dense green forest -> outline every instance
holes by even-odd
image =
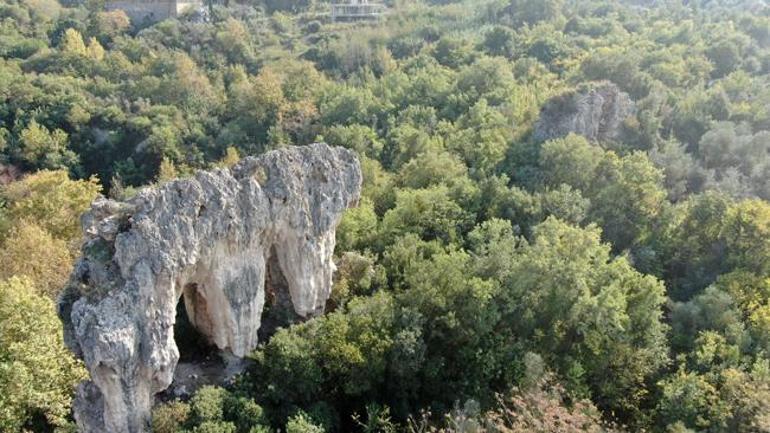
[[[209,3],[202,12],[153,24],[131,22],[122,11],[106,12],[99,0],[61,4],[54,0],[1,0],[0,5],[0,333],[0,432],[74,432],[69,406],[74,386],[86,372],[64,347],[55,304],[80,247],[79,216],[98,193],[126,199],[138,188],[285,146],[322,141],[357,151],[365,174],[361,206],[346,213],[337,232],[337,275],[325,315],[281,328],[252,354],[253,366],[228,387],[204,387],[187,401],[170,401],[156,407],[153,424],[157,433],[358,432],[770,432],[770,7],[763,1],[391,0],[385,18],[375,23],[330,23],[327,4],[310,0],[237,0]],[[541,112],[556,118],[571,110],[576,96],[605,87],[619,92],[635,107],[610,135],[539,134]]]

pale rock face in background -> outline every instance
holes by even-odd
[[[127,202],[98,199],[82,219],[86,242],[59,307],[68,347],[84,360],[93,381],[80,384],[74,410],[81,432],[138,433],[148,431],[153,396],[170,385],[179,356],[173,333],[177,304],[182,294],[191,323],[217,347],[241,358],[256,347],[264,302],[267,265],[272,253],[286,281],[295,312],[304,318],[321,312],[331,290],[336,227],[345,209],[357,205],[360,195],[362,176],[358,160],[352,151],[320,144],[287,148],[244,159],[231,169],[218,169],[144,190]]]
[[[566,136],[570,133],[581,135],[591,141],[601,142],[621,139],[623,122],[629,117],[634,115],[636,111],[635,105],[627,93],[623,92],[613,82],[603,81],[588,85],[574,92],[552,98],[546,103],[535,126],[533,137],[538,141],[545,141]]]

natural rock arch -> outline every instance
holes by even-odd
[[[362,177],[358,160],[351,151],[320,144],[273,151],[257,158],[246,158],[232,168],[201,172],[188,179],[172,181],[158,188],[147,188],[127,202],[98,199],[82,219],[86,243],[59,306],[67,344],[85,362],[92,379],[79,387],[73,411],[82,432],[136,433],[148,431],[153,396],[170,385],[179,356],[173,333],[177,303],[184,292],[190,322],[219,348],[242,357],[255,347],[265,296],[266,267],[272,253],[286,281],[295,312],[303,317],[321,312],[331,290],[335,229],[344,210],[359,201]]]

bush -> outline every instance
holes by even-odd
[[[512,433],[606,433],[619,432],[614,427],[606,425],[601,419],[600,413],[590,401],[584,400],[569,402],[565,392],[552,378],[542,380],[530,389],[514,389],[510,396],[505,398],[500,398],[499,407],[483,416],[481,421],[489,431],[496,431]]]
[[[153,433],[177,433],[184,428],[190,415],[190,406],[182,402],[173,402],[160,405],[153,410],[152,429]]]
[[[325,431],[323,428],[313,423],[311,419],[303,412],[299,412],[288,420],[286,427],[286,433],[324,433]]]
[[[262,407],[253,400],[243,397],[233,397],[226,400],[225,405],[225,418],[230,421],[234,422],[237,427],[239,432],[248,432],[255,428],[263,427],[268,422]]]
[[[194,433],[236,433],[236,427],[233,423],[229,422],[219,421],[205,421],[198,426],[194,427],[192,431]]]
[[[321,22],[317,20],[313,20],[308,23],[305,27],[305,32],[309,34],[312,34],[317,33],[321,30],[322,26]]]
[[[191,410],[193,418],[196,423],[202,423],[206,421],[218,421],[223,419],[225,403],[229,393],[223,388],[212,386],[205,386],[198,390],[191,400]]]

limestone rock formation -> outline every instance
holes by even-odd
[[[319,143],[303,147],[292,147],[244,159],[231,169],[218,169],[144,190],[126,203],[99,198],[82,218],[86,240],[70,281],[59,303],[59,313],[64,323],[66,343],[86,364],[92,380],[79,386],[74,415],[82,432],[140,433],[148,431],[153,396],[170,385],[179,356],[173,333],[177,303],[182,295],[191,323],[216,346],[241,358],[255,347],[265,296],[265,279],[269,266],[276,266],[286,283],[295,312],[304,317],[321,312],[331,289],[336,225],[345,209],[358,203],[362,179],[359,163],[353,152]]]
[[[590,140],[599,142],[616,140],[621,138],[623,122],[630,116],[635,115],[635,105],[627,93],[623,92],[613,83],[605,81],[582,86],[576,91],[554,97],[547,102],[541,111],[540,116],[535,126],[534,137],[536,141],[544,141],[565,136],[572,132],[583,136]]]

